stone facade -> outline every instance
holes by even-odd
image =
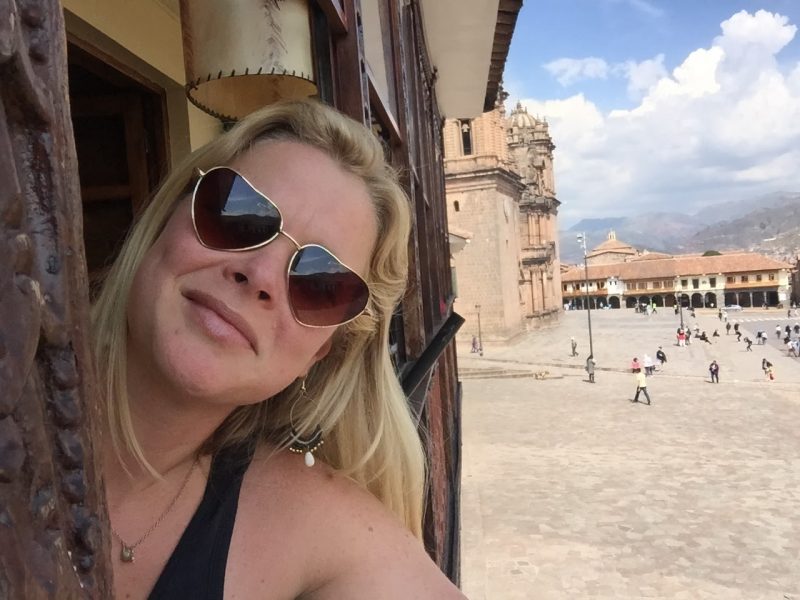
[[[610,264],[622,262],[638,255],[637,250],[631,246],[617,239],[613,230],[608,233],[608,239],[586,254],[586,261],[588,265]]]
[[[478,335],[484,340],[505,340],[556,318],[562,305],[559,261],[557,251],[557,212],[559,203],[555,196],[553,169],[553,144],[546,122],[533,118],[519,104],[506,119],[505,108],[500,106],[470,121],[452,119],[445,122],[444,139],[448,227],[470,241],[459,251],[453,253],[457,295],[454,309],[467,319],[459,337],[465,342]]]
[[[598,262],[575,266],[562,274],[562,292],[565,302],[580,310],[588,303],[591,308],[631,308],[639,304],[671,307],[679,304],[685,307],[706,308],[720,308],[727,305],[739,305],[744,307],[781,306],[788,302],[790,287],[790,265],[759,254],[739,252],[710,256],[693,254],[679,255],[634,252],[633,256],[614,262],[608,260],[623,243],[618,242],[611,250],[601,248],[605,242],[586,256],[594,255],[600,258]]]

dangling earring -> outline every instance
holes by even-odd
[[[302,438],[295,428],[293,422],[293,409],[298,400],[305,398],[306,392],[305,379],[303,379],[300,395],[291,406],[290,413],[290,431],[293,440],[289,447],[289,451],[300,454],[304,454],[304,459],[306,467],[313,467],[315,463],[314,454],[324,442],[321,426],[317,425],[309,438]]]

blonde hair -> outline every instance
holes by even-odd
[[[227,164],[255,144],[270,140],[293,140],[322,150],[365,183],[373,202],[379,231],[366,278],[371,289],[367,312],[337,329],[330,352],[310,370],[306,379],[307,397],[295,403],[300,391],[298,382],[259,404],[237,407],[207,442],[203,450],[212,453],[232,444],[268,442],[282,448],[289,445],[289,412],[294,402],[292,418],[295,428],[306,436],[319,424],[326,435],[318,456],[371,492],[421,538],[425,469],[421,442],[389,355],[389,331],[391,316],[405,288],[408,267],[407,246],[410,227],[409,203],[391,167],[386,163],[380,143],[367,128],[319,102],[309,100],[274,104],[251,114],[215,140],[191,154],[172,171],[129,234],[118,257],[108,273],[92,312],[95,357],[104,383],[110,438],[119,453],[124,449],[151,471],[133,430],[126,387],[127,302],[134,277],[145,253],[154,244],[181,198],[186,196],[197,170]]]

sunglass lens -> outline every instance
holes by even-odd
[[[289,287],[290,303],[296,319],[302,324],[314,326],[332,326],[346,322],[356,317],[365,309],[369,295],[368,287],[362,278],[342,264],[324,248],[312,245],[303,247],[293,258],[289,273]]]
[[[205,245],[218,250],[236,250],[259,245],[275,237],[280,229],[281,217],[275,205],[263,196],[234,171],[226,168],[216,168],[203,175],[198,184],[194,198],[194,219],[198,236]]]

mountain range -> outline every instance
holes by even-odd
[[[583,252],[576,240],[577,233],[585,233],[587,250],[592,249],[607,239],[609,231],[614,230],[617,239],[629,244],[637,249],[674,254],[709,251],[746,251],[757,252],[794,263],[800,250],[800,192],[777,192],[750,199],[727,201],[709,206],[692,214],[672,212],[655,212],[626,217],[612,217],[581,220],[570,228],[559,232],[559,252],[562,264],[574,264],[582,261]]]

